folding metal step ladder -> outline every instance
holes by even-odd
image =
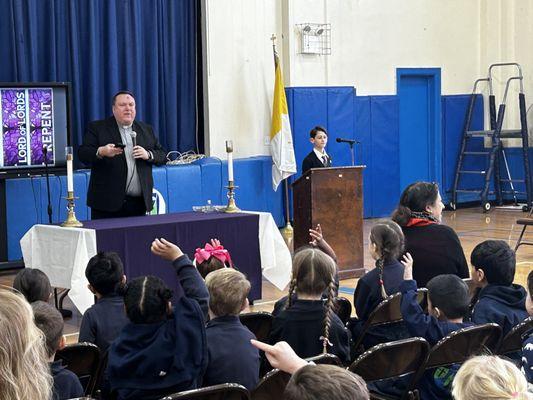
[[[476,79],[467,110],[463,132],[461,146],[456,169],[454,183],[450,205],[452,209],[456,209],[458,193],[472,193],[479,194],[484,213],[490,210],[491,204],[488,199],[490,194],[495,194],[497,205],[503,205],[503,194],[511,194],[516,205],[518,194],[526,194],[527,205],[523,209],[528,210],[532,205],[532,192],[528,148],[528,133],[526,115],[525,97],[523,87],[523,76],[521,66],[516,63],[500,63],[490,65],[488,78]],[[490,130],[472,131],[471,126],[478,85],[482,82],[487,82],[489,86],[489,104]],[[505,151],[500,140],[508,138],[521,139],[522,155],[524,167],[524,179],[512,179],[510,172]],[[510,84],[514,81],[518,81],[520,85],[519,99],[520,121],[520,129],[502,130],[505,113],[507,97]],[[497,112],[494,92],[492,83],[493,79],[492,72],[495,67],[516,66],[518,75],[509,77],[506,82],[503,98]],[[480,184],[484,187],[477,189],[460,188],[462,178],[467,175],[478,175],[484,179]],[[480,170],[472,169],[468,170],[464,168],[466,159],[480,156],[485,158],[485,168]],[[482,151],[472,149],[470,144],[474,138],[490,138],[491,145],[487,148],[483,147]],[[500,172],[500,158],[504,163],[506,177],[502,179]],[[524,185],[526,191],[517,191],[514,183],[520,183]],[[494,191],[490,191],[491,180],[494,184]],[[505,184],[506,188],[501,188]]]

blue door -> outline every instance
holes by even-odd
[[[441,135],[440,120],[440,69],[399,68],[397,72],[397,87],[399,99],[399,112],[400,186],[402,191],[409,184],[416,181],[441,181],[442,167]]]

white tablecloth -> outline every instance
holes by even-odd
[[[69,296],[75,305],[82,314],[94,303],[94,297],[87,287],[88,283],[85,277],[85,269],[89,259],[97,253],[95,230],[82,228],[66,228],[50,225],[35,225],[23,236],[20,241],[25,267],[41,269],[49,278],[52,286],[70,289]],[[259,215],[259,242],[262,272],[264,277],[282,291],[289,282],[292,266],[291,255],[270,213],[262,212],[253,212]]]

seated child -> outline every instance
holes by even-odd
[[[124,304],[123,297],[118,295],[117,291],[126,281],[122,262],[118,254],[111,252],[100,252],[89,260],[85,272],[86,277],[89,283],[88,288],[96,297],[96,303],[89,308],[84,314],[81,323],[79,335],[79,342],[89,342],[98,346],[102,352],[106,351],[111,343],[119,334],[123,327],[127,324],[128,320],[124,310]]]
[[[522,368],[525,375],[529,383],[533,385],[533,330],[525,335],[523,343],[522,358]],[[526,301],[526,308],[529,315],[533,317],[533,271],[530,271],[527,278],[528,294]]]
[[[273,313],[274,317],[270,335],[270,342],[287,341],[295,350],[299,356],[305,358],[315,356],[321,353],[331,353],[337,355],[343,363],[350,363],[350,351],[349,346],[350,338],[349,333],[333,310],[333,305],[336,287],[334,278],[336,270],[336,265],[332,258],[317,248],[303,248],[294,255],[292,275],[288,296],[277,302]],[[322,293],[327,290],[328,295],[324,305],[322,298]]]
[[[13,288],[21,292],[30,304],[36,301],[41,301],[48,302],[52,295],[52,290],[49,278],[45,273],[38,269],[24,268],[17,273],[13,283]]]
[[[399,225],[390,220],[380,220],[373,225],[369,238],[369,251],[372,257],[376,262],[376,267],[359,279],[354,294],[354,305],[358,319],[351,320],[349,325],[352,332],[352,337],[356,338],[360,335],[362,328],[375,308],[388,296],[399,292],[400,283],[403,281],[404,267],[403,263],[408,262],[409,253],[404,257],[404,261],[400,262],[397,260],[404,250],[404,235]],[[403,322],[382,326],[373,327],[366,334],[362,346],[367,349],[377,344],[409,337]]]
[[[224,383],[238,383],[250,390],[254,389],[258,383],[260,359],[258,351],[249,341],[256,338],[239,320],[239,313],[248,306],[247,296],[251,287],[250,283],[242,273],[233,269],[226,268],[210,272],[206,278],[206,285],[209,292],[209,311],[210,319],[206,326],[206,331],[208,351],[208,365],[203,381],[203,386],[207,386]]]
[[[194,258],[196,266],[201,276],[205,279],[208,274],[213,271],[224,268],[234,268],[230,254],[227,249],[223,247],[218,239],[211,239],[211,243],[206,243],[204,248],[197,248],[195,252]]]
[[[0,288],[0,399],[34,400],[39,399],[51,399],[53,382],[49,366],[44,335],[35,325],[31,306],[22,295],[11,290]]]
[[[56,351],[65,347],[65,338],[63,334],[64,323],[63,318],[59,311],[49,304],[42,301],[37,301],[31,304],[34,314],[34,320],[36,325],[43,333],[46,339],[46,343],[47,353],[53,378],[53,400],[65,400],[84,396],[84,391],[78,377],[74,373],[63,366],[61,361],[54,361]]]
[[[297,356],[293,349],[285,342],[279,342],[272,346],[256,340],[252,340],[252,344],[264,352],[272,366],[292,375],[283,395],[284,400],[315,400],[332,399],[355,400],[369,400],[369,393],[363,378],[343,368],[331,365],[314,365]]]
[[[133,399],[157,399],[172,393],[197,388],[207,367],[207,350],[204,319],[209,296],[203,280],[187,256],[183,254],[179,247],[163,239],[156,239],[152,244],[151,249],[153,253],[167,260],[172,261],[184,294],[174,299],[174,308],[171,303],[172,292],[159,277],[147,276],[135,278],[121,289],[129,322],[109,348],[109,357],[107,373],[110,389],[117,396],[118,400]]]
[[[417,300],[417,285],[412,276],[412,263],[406,263],[404,270],[404,282],[401,283],[400,288],[402,294],[401,305],[401,310],[404,321],[411,337],[421,337],[427,340],[431,346],[435,345],[438,341],[454,331],[474,324],[468,322],[463,322],[463,317],[468,313],[469,301],[468,287],[462,279],[455,275],[440,275],[433,278],[427,283],[428,295],[428,316],[424,313]],[[446,368],[441,368],[425,372],[419,383],[420,398],[425,400],[450,398],[451,384],[452,379],[458,367],[453,366]]]
[[[472,320],[475,324],[496,323],[501,326],[503,335],[507,334],[513,327],[524,320],[528,315],[525,309],[525,302],[527,295],[525,290],[521,285],[513,284],[516,263],[514,251],[510,248],[506,242],[499,240],[487,240],[477,245],[472,252],[471,256],[472,272],[472,278],[481,289],[478,300],[473,309]]]
[[[533,394],[528,396],[527,389],[527,381],[516,366],[511,362],[495,356],[477,356],[470,359],[463,364],[458,371],[454,379],[452,393],[455,400],[499,399],[520,400],[533,399]]]

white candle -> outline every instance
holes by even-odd
[[[72,154],[68,154],[70,155],[67,155],[67,191],[69,192],[73,192],[73,165]]]
[[[233,154],[233,148],[232,141],[226,141],[227,160],[228,162],[228,179],[231,183],[232,182],[234,181],[233,170],[233,157],[232,152]]]

